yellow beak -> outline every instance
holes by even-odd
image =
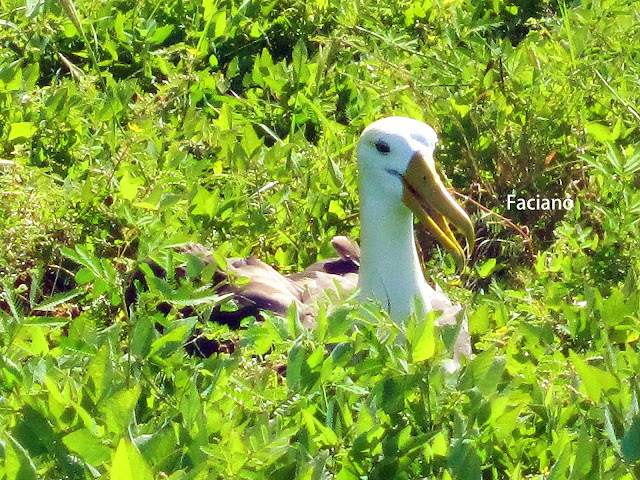
[[[404,186],[403,199],[404,203],[435,237],[443,247],[453,255],[459,269],[466,265],[466,260],[473,250],[475,241],[475,234],[473,225],[468,215],[448,192],[436,170],[435,163],[430,155],[426,156],[423,152],[417,151],[413,156],[405,173],[400,175]],[[449,222],[461,232],[466,240],[466,250],[462,247],[453,234],[449,226]]]

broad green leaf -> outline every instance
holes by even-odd
[[[221,38],[225,33],[227,26],[226,10],[220,10],[213,15],[212,24],[213,22],[214,28],[213,39]]]
[[[483,395],[490,395],[496,392],[497,387],[501,380],[506,364],[506,360],[504,356],[498,355],[495,349],[490,349],[480,353],[471,360],[468,365],[461,380],[461,387],[466,388],[478,387]]]
[[[94,465],[99,465],[109,460],[112,454],[112,450],[106,445],[102,443],[101,439],[95,436],[87,428],[82,428],[63,437],[62,441],[71,451],[77,453],[82,460]]]
[[[34,325],[30,325],[29,328],[22,328],[18,333],[14,339],[14,342],[32,355],[40,356],[49,353],[49,343],[45,334],[50,328]]]
[[[488,330],[490,321],[490,310],[488,304],[482,304],[481,306],[471,313],[470,312],[468,320],[469,326],[469,331],[472,335],[483,334]]]
[[[41,456],[49,456],[56,459],[64,470],[68,472],[69,466],[68,452],[61,442],[61,433],[57,425],[51,422],[52,412],[48,410],[48,405],[44,402],[39,407],[42,411],[36,409],[28,404],[23,407],[21,412],[17,419],[17,424],[12,430],[13,437],[29,454],[33,458]]]
[[[17,139],[28,139],[32,137],[38,130],[36,126],[31,122],[17,122],[11,124],[8,139],[9,141]]]
[[[131,352],[133,356],[144,358],[149,354],[153,340],[156,334],[155,326],[153,320],[147,316],[143,316],[135,319],[135,322],[131,336]]]
[[[569,350],[570,358],[582,382],[584,390],[588,397],[596,403],[600,402],[603,391],[619,388],[619,383],[615,376],[610,373],[589,365],[579,356],[571,350]]]
[[[594,137],[598,142],[603,143],[610,142],[616,140],[616,137],[609,127],[596,122],[588,123],[586,127],[587,133]]]
[[[564,448],[560,456],[556,461],[553,466],[547,478],[549,480],[560,480],[567,479],[566,472],[570,464],[571,458],[571,446],[567,444]]]
[[[622,444],[622,453],[626,461],[630,463],[638,462],[640,459],[640,416],[637,416],[634,420],[631,426],[627,431],[622,439],[621,446]]]
[[[197,255],[185,254],[186,262],[186,268],[187,278],[194,279],[198,277],[202,272],[205,266],[201,256]]]
[[[85,284],[90,282],[94,280],[95,278],[93,274],[89,268],[83,267],[76,273],[75,278],[76,282],[79,284]]]
[[[119,442],[109,470],[110,474],[110,480],[153,480],[153,473],[136,447],[123,438]]]
[[[418,363],[423,362],[432,358],[435,352],[435,333],[434,329],[435,315],[435,311],[430,311],[424,319],[418,319],[414,316],[411,320],[407,335],[411,345],[411,357],[414,362]]]
[[[137,194],[138,188],[144,184],[144,181],[138,177],[134,177],[127,171],[124,175],[120,180],[119,185],[120,195],[126,200],[133,200]]]
[[[166,25],[155,29],[152,34],[148,41],[151,45],[157,45],[163,43],[167,38],[174,30],[174,25]]]
[[[338,473],[336,477],[336,480],[359,480],[361,477],[357,474],[351,470],[350,470],[348,466],[343,466]]]
[[[473,480],[481,480],[482,474],[480,460],[475,450],[471,444],[462,440],[456,440],[451,450],[448,462],[448,466],[454,473],[454,478],[458,479]]]
[[[504,356],[496,355],[492,360],[487,372],[477,380],[477,386],[481,393],[488,396],[496,392],[499,384],[503,379],[503,375],[507,364],[507,360]]]
[[[170,348],[178,348],[184,341],[187,335],[191,330],[196,319],[193,319],[193,323],[182,325],[174,329],[170,332],[157,339],[152,343],[149,356],[152,356],[159,352],[159,350],[168,345],[176,344]]]
[[[353,321],[349,314],[350,310],[347,308],[340,308],[331,314],[327,319],[327,331],[328,341],[334,341],[344,335],[353,324]]]
[[[0,86],[3,86],[5,91],[16,91],[21,89],[22,83],[22,67],[23,59],[18,59],[0,68]],[[4,25],[0,22],[0,27],[4,27]]]
[[[309,80],[310,73],[308,65],[308,57],[306,45],[304,39],[300,38],[294,47],[292,54],[292,60],[293,68],[297,78],[297,81],[301,83],[305,83]]]
[[[11,435],[7,434],[8,441],[4,447],[4,472],[7,480],[36,480],[39,478],[35,464],[29,454]]]
[[[445,434],[441,431],[435,435],[431,441],[431,451],[434,456],[442,456],[442,457],[446,456],[449,450],[449,445],[448,440]]]
[[[194,207],[191,214],[198,215],[206,215],[210,218],[214,218],[218,212],[218,209],[220,198],[218,190],[211,192],[202,187],[197,187],[197,193],[191,202]]]
[[[303,370],[306,365],[307,352],[301,345],[295,345],[290,351],[287,360],[286,380],[289,389],[295,392],[301,389],[303,382]]]
[[[104,344],[94,355],[87,368],[87,380],[93,383],[94,401],[98,402],[105,392],[110,386],[113,374],[113,367],[108,344]]]
[[[497,263],[495,258],[490,258],[481,264],[477,264],[475,268],[478,274],[482,278],[487,278],[492,274],[495,269]]]
[[[464,117],[468,115],[468,114],[471,110],[471,106],[467,104],[461,104],[456,102],[455,98],[451,97],[450,102],[454,110],[458,113],[460,117]]]
[[[134,409],[140,395],[140,386],[136,385],[135,387],[126,390],[122,390],[114,394],[100,403],[100,408],[105,414],[106,425],[109,430],[117,435],[121,435],[128,426],[132,419]]]
[[[593,460],[597,442],[589,432],[584,428],[582,428],[578,437],[575,460],[570,479],[581,480],[589,477],[592,472]]]

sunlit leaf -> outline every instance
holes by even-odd
[[[4,450],[4,470],[7,480],[36,480],[39,478],[36,466],[26,450],[10,435],[8,435],[8,441],[5,445]]]
[[[23,139],[27,139],[32,137],[37,131],[37,127],[33,123],[29,122],[15,122],[10,125],[10,129],[9,133],[8,140]]]
[[[119,442],[109,470],[110,474],[110,480],[153,480],[153,476],[152,472],[137,448],[123,438]]]
[[[433,357],[435,350],[435,334],[434,330],[435,312],[433,311],[428,313],[424,319],[413,319],[412,322],[415,322],[415,326],[409,337],[412,348],[412,358],[414,362],[423,362]]]
[[[570,350],[569,353],[571,360],[581,380],[587,395],[596,403],[600,402],[602,392],[619,388],[619,382],[612,374],[587,364],[579,355]]]

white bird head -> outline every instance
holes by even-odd
[[[362,201],[367,201],[400,209],[409,209],[418,219],[454,257],[458,265],[462,265],[473,247],[475,236],[473,225],[468,215],[453,198],[444,185],[438,173],[433,156],[438,139],[436,132],[429,125],[413,119],[402,117],[387,117],[371,124],[363,131],[358,144],[357,151]],[[463,233],[467,243],[466,253],[449,228],[449,222]]]

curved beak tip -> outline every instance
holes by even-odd
[[[413,156],[405,173],[401,177],[405,188],[403,198],[404,203],[435,237],[441,245],[453,255],[459,268],[463,268],[473,251],[475,244],[475,232],[473,224],[468,214],[456,201],[445,187],[436,170],[435,165],[430,155],[417,151]],[[462,233],[466,241],[464,249],[460,244],[450,229],[449,223]]]

